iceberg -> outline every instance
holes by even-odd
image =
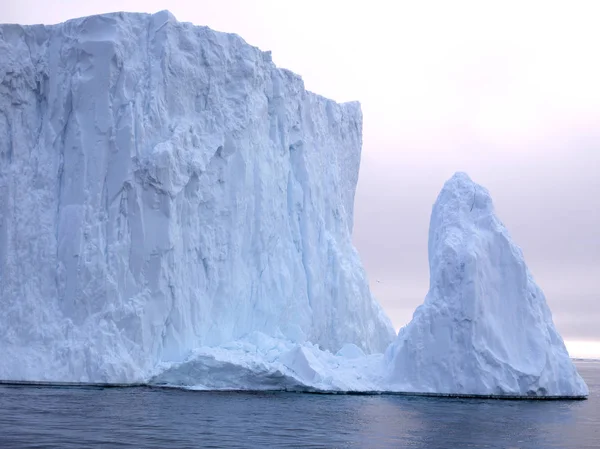
[[[305,90],[301,77],[275,66],[269,54],[245,43],[240,37],[177,21],[167,10],[155,14],[117,13],[86,17],[51,26],[0,25],[0,348],[0,379],[36,381],[111,382],[146,382],[164,363],[182,363],[199,348],[219,346],[257,332],[296,344],[309,344],[333,353],[352,343],[366,353],[382,353],[395,336],[391,323],[371,294],[365,272],[351,241],[355,189],[358,177],[362,139],[362,115],[359,103],[339,104]]]
[[[433,209],[429,242],[431,290],[411,322],[396,335],[387,316],[371,295],[367,278],[351,239],[362,142],[362,114],[358,102],[340,104],[307,91],[300,77],[274,65],[270,56],[235,36],[177,21],[168,11],[153,14],[115,13],[82,18],[51,26],[0,25],[0,381],[145,384],[216,390],[287,390],[300,391],[584,397],[588,389],[570,360],[543,296],[527,269],[521,253],[495,215],[488,192],[460,173],[446,183]]]
[[[434,205],[431,217],[428,247],[430,271],[430,288],[423,304],[417,308],[411,322],[400,331],[396,340],[386,351],[389,389],[426,393],[503,396],[569,397],[586,397],[589,389],[578,373],[553,322],[544,294],[535,282],[525,263],[522,251],[512,240],[507,230],[496,216],[489,192],[462,173],[457,173],[445,184]]]

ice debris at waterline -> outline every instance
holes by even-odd
[[[372,297],[361,262],[351,242],[354,195],[359,172],[363,119],[359,103],[338,104],[305,90],[301,77],[274,66],[269,53],[246,44],[240,37],[177,21],[167,11],[153,14],[116,13],[77,19],[53,26],[0,25],[0,323],[0,379],[90,382],[135,382],[147,380],[161,364],[185,361],[195,348],[221,345],[255,332],[300,344],[307,342],[335,353],[348,342],[368,353],[382,353],[395,336],[390,321]]]
[[[430,289],[423,304],[415,311],[412,321],[400,331],[397,339],[386,352],[390,390],[491,395],[561,396],[588,396],[588,388],[570,359],[562,339],[555,327],[543,293],[534,280],[525,263],[521,249],[513,242],[507,230],[495,215],[491,198],[487,190],[474,182],[464,173],[456,173],[444,186],[433,208],[429,233]]]
[[[88,17],[53,26],[0,25],[0,379],[26,381],[149,383],[204,389],[291,389],[295,390],[581,396],[588,394],[555,330],[542,293],[531,280],[520,253],[494,215],[487,192],[460,174],[447,183],[433,211],[430,246],[432,290],[412,321],[395,340],[391,324],[370,293],[365,273],[351,241],[354,196],[360,163],[362,116],[358,103],[339,104],[306,91],[299,76],[275,67],[269,56],[235,36],[176,21],[167,11],[152,15],[119,13]]]

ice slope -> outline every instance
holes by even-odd
[[[143,382],[161,366],[186,361],[199,347],[214,347],[258,332],[269,337],[335,352],[349,342],[367,352],[382,351],[394,337],[391,324],[372,297],[360,260],[351,243],[354,196],[360,162],[362,119],[359,103],[339,104],[306,91],[299,76],[274,66],[269,53],[246,44],[240,37],[178,22],[166,11],[154,15],[118,13],[81,18],[53,26],[0,25],[0,323],[0,379],[100,382]]]
[[[386,352],[386,359],[389,364],[387,379],[390,389],[406,391],[492,395],[587,396],[588,389],[570,359],[562,339],[555,327],[543,293],[534,280],[525,263],[521,249],[514,243],[506,229],[496,216],[488,190],[472,181],[466,174],[456,173],[444,186],[433,207],[429,233],[430,289],[423,304],[417,308],[411,322],[400,331],[397,339]]]

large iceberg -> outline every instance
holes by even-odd
[[[240,37],[177,21],[167,11],[153,14],[116,13],[83,18],[52,26],[0,25],[0,373],[0,379],[47,381],[107,382],[145,382],[164,364],[178,364],[190,358],[199,347],[214,347],[259,333],[263,336],[334,353],[349,343],[368,353],[382,352],[395,336],[389,320],[372,297],[363,268],[351,241],[354,195],[358,177],[362,139],[362,117],[359,103],[339,104],[306,91],[300,76],[274,66],[270,54],[245,43]]]
[[[496,216],[488,190],[473,182],[465,173],[456,173],[444,186],[433,207],[429,233],[430,288],[423,304],[417,308],[411,322],[401,330],[395,342],[386,352],[389,388],[395,390],[431,393],[513,396],[561,396],[578,397],[587,396],[588,389],[569,357],[562,339],[555,327],[543,293],[534,280],[525,263],[521,249],[512,240],[506,229]]]
[[[247,44],[240,37],[176,21],[167,11],[152,15],[119,13],[82,18],[53,26],[0,25],[0,380],[160,384],[202,389],[281,389],[311,391],[410,392],[444,394],[586,396],[587,389],[568,357],[543,296],[528,271],[521,253],[494,214],[488,192],[460,173],[447,182],[433,209],[430,233],[431,290],[411,322],[395,337],[390,321],[372,297],[359,257],[351,242],[354,197],[360,163],[362,119],[359,103],[339,104],[306,91],[300,77],[274,66],[269,54]]]

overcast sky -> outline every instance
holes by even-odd
[[[490,190],[500,217],[523,250],[531,271],[545,292],[558,327],[574,355],[600,355],[600,115],[600,2],[493,2],[432,2],[304,0],[300,1],[202,0],[101,0],[0,0],[0,22],[53,23],[80,16],[118,10],[153,12],[168,8],[179,20],[239,34],[250,44],[272,51],[275,63],[302,75],[308,89],[339,101],[360,100],[364,116],[363,155],[356,203],[354,239],[367,270],[375,294],[398,328],[410,320],[415,307],[422,302],[428,288],[427,236],[431,207],[444,182],[455,171],[465,171]]]

